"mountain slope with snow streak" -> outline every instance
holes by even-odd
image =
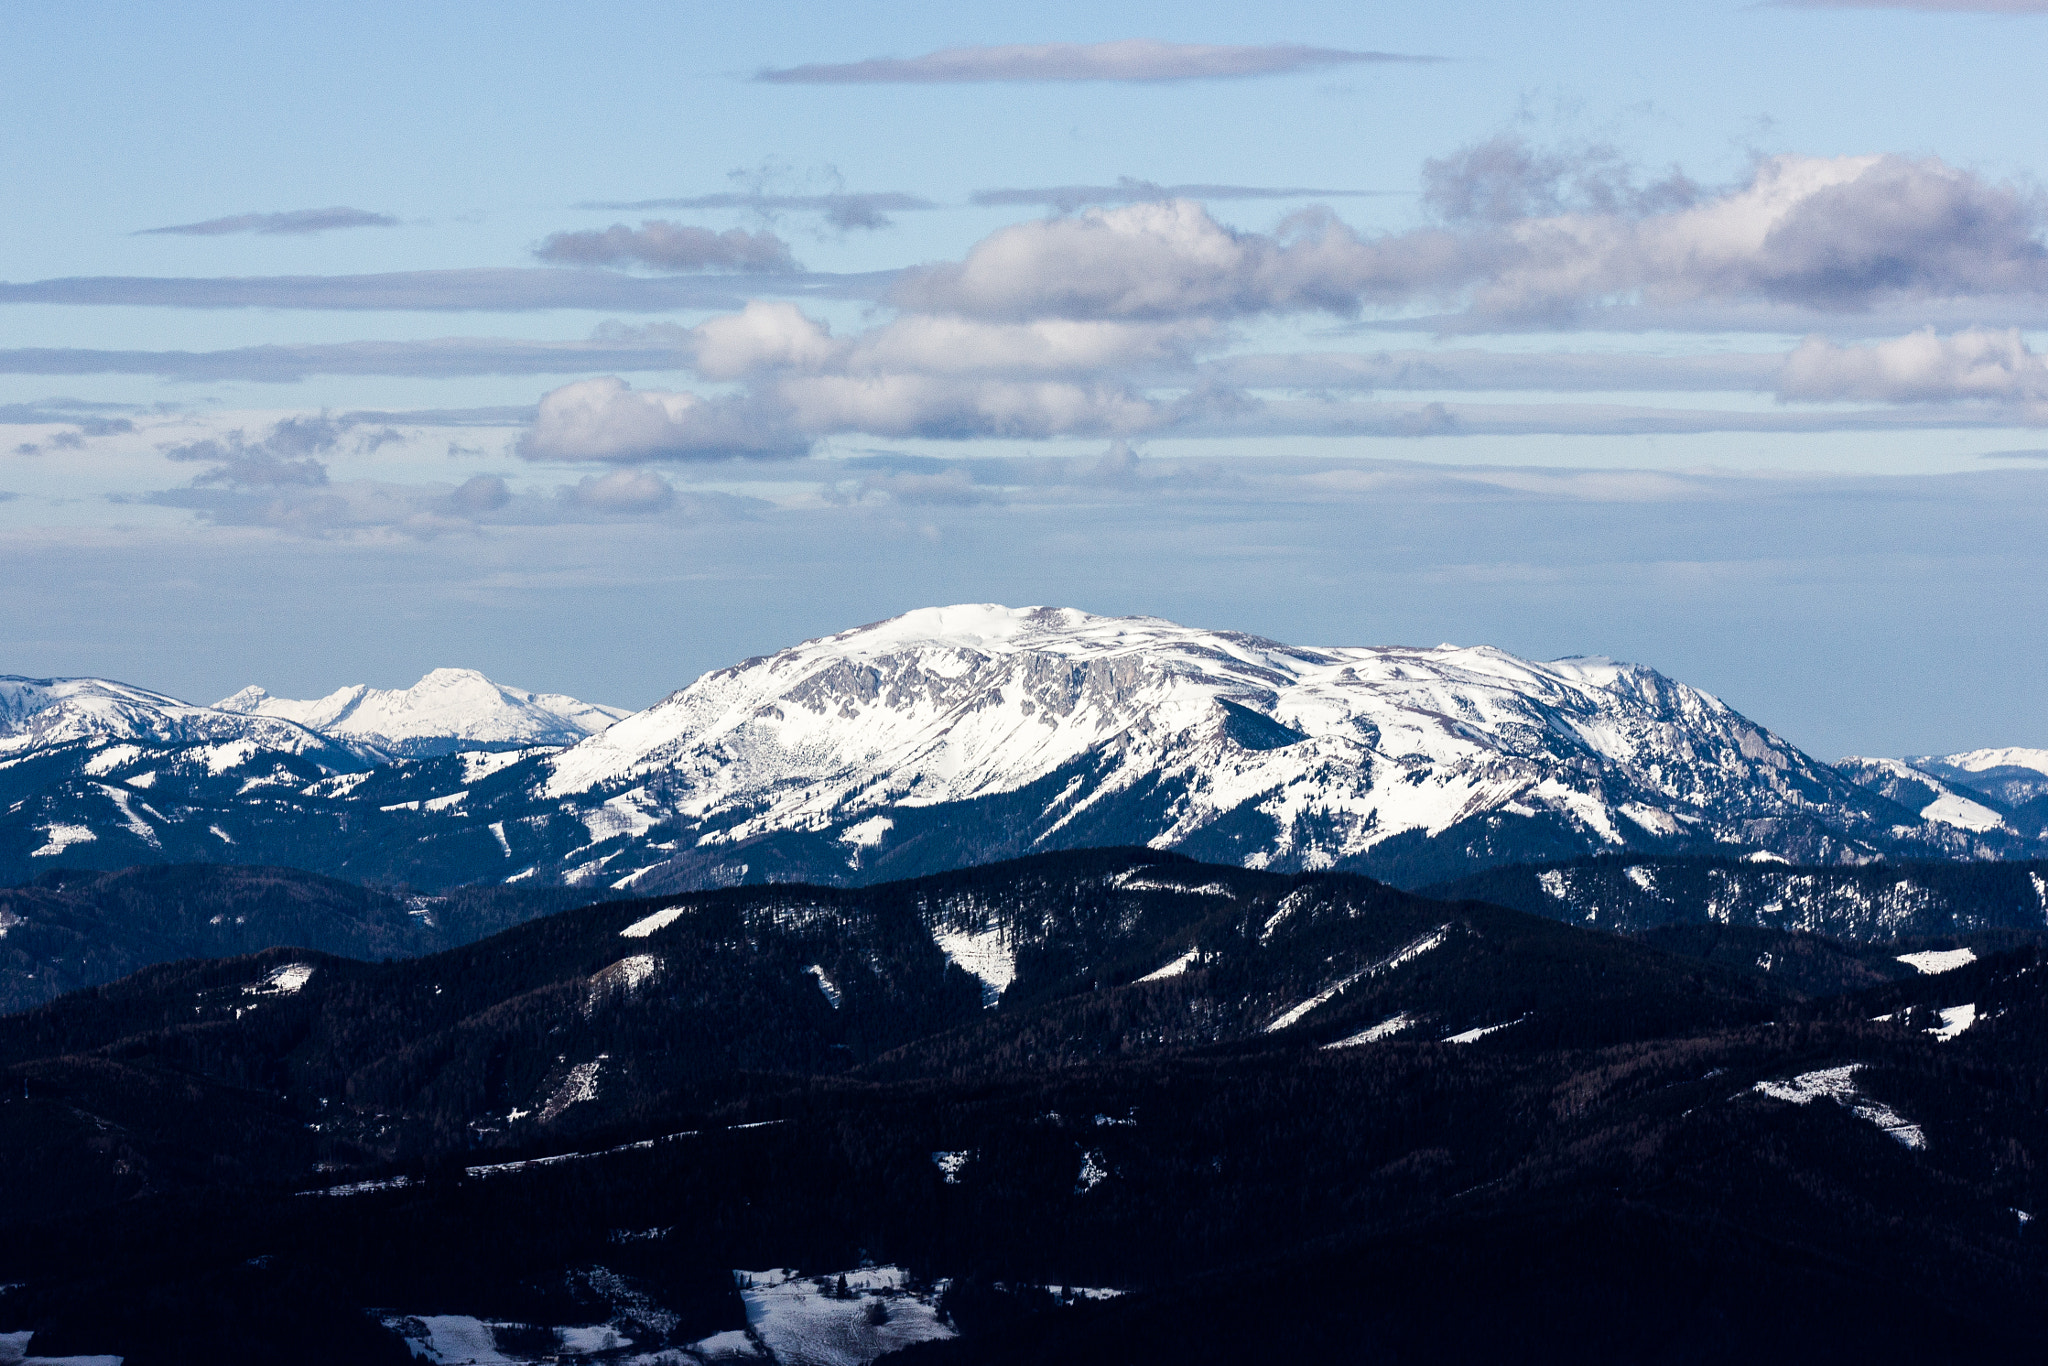
[[[445,668],[432,670],[409,688],[384,690],[360,684],[348,686],[319,699],[297,700],[274,697],[253,685],[215,704],[219,710],[288,720],[325,735],[362,741],[394,755],[419,756],[483,749],[513,749],[574,744],[607,728],[629,712],[558,694],[539,694],[495,683],[476,670]]]
[[[689,884],[692,866],[735,866],[754,847],[783,875],[843,879],[926,870],[942,812],[956,828],[972,806],[991,854],[1104,843],[1143,843],[1261,868],[1355,868],[1398,875],[1408,862],[1561,856],[1597,850],[1749,845],[1816,862],[1871,858],[1906,839],[1939,842],[1957,835],[1869,794],[1710,696],[1645,668],[1596,658],[1534,663],[1486,646],[1298,648],[1254,636],[1059,609],[973,605],[924,609],[720,670],[546,762],[537,798],[576,805],[623,798],[648,822],[681,837],[675,869],[646,872],[636,889]]]

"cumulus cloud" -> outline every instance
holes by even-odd
[[[620,223],[603,230],[567,231],[551,234],[534,251],[535,256],[552,264],[592,266],[639,266],[678,272],[717,270],[745,272],[784,272],[799,269],[787,243],[772,233],[734,228],[722,232],[660,220],[645,220],[637,230]]]
[[[656,459],[717,459],[744,456],[787,456],[808,449],[809,441],[789,431],[774,415],[743,398],[706,399],[693,394],[634,390],[619,378],[607,376],[565,385],[542,396],[533,423],[519,440],[519,453],[528,459],[547,460],[639,462]]]
[[[1669,305],[1702,300],[1758,300],[1824,311],[1856,310],[1889,300],[2048,292],[2048,251],[2040,241],[2041,205],[2036,197],[1929,158],[1780,156],[1759,161],[1748,183],[1709,197],[1672,178],[1645,188],[1585,166],[1485,167],[1477,152],[1437,175],[1439,211],[1460,222],[1364,238],[1323,210],[1293,215],[1272,235],[1226,229],[1194,201],[1148,202],[1004,228],[977,243],[963,260],[905,273],[889,297],[904,309],[988,317],[1158,318],[1317,310],[1342,313],[1427,298],[1466,298],[1483,314],[1564,319],[1582,309],[1615,301]]]
[[[1433,62],[1432,57],[1282,44],[1257,46],[1174,44],[1148,38],[1089,44],[1062,43],[948,48],[909,59],[877,58],[843,64],[813,64],[757,73],[756,80],[773,83],[824,84],[1120,81],[1125,82],[1162,82],[1287,74],[1355,64]]]
[[[1043,206],[1070,213],[1083,207],[1178,199],[1206,201],[1290,200],[1382,196],[1388,191],[1291,187],[1265,187],[1219,184],[1187,184],[1165,185],[1122,176],[1115,185],[1079,185],[985,189],[972,193],[969,202],[982,207]]]
[[[2030,351],[2017,328],[2001,331],[1976,328],[1943,336],[1929,328],[1871,345],[1841,346],[1819,337],[1809,337],[1786,361],[1779,385],[1779,396],[1790,399],[1925,403],[1975,399],[2014,402],[2048,402],[2048,357]]]
[[[583,478],[578,484],[563,489],[562,496],[575,505],[601,513],[645,513],[665,510],[675,503],[675,492],[672,486],[658,474],[645,469],[629,468]]]
[[[339,229],[396,226],[400,221],[394,216],[341,206],[327,208],[278,212],[253,212],[191,223],[140,230],[136,235],[175,235],[214,236],[243,233],[274,235],[304,235]]]

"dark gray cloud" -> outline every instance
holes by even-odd
[[[1286,200],[1384,196],[1395,192],[1371,190],[1268,187],[1198,183],[1167,185],[1121,176],[1115,185],[1078,185],[987,189],[974,192],[969,199],[977,206],[1044,206],[1067,212],[1094,205],[1112,205],[1183,198],[1207,201]]]
[[[212,486],[246,489],[319,487],[329,482],[328,466],[317,457],[334,451],[348,427],[324,414],[289,418],[277,423],[264,437],[251,442],[239,428],[220,438],[209,438],[168,447],[162,452],[172,461],[203,463],[212,466],[192,479],[193,488]]]
[[[311,375],[381,375],[425,377],[588,373],[673,370],[681,363],[674,341],[664,345],[656,333],[618,340],[534,341],[500,338],[446,338],[418,341],[373,341],[303,344],[269,344],[208,352],[109,351],[61,348],[0,349],[0,373],[61,375],[138,374],[190,381],[235,379],[279,383],[295,382]],[[47,418],[52,421],[78,421],[66,414]],[[0,422],[9,421],[0,407]]]
[[[302,235],[349,228],[397,226],[400,220],[393,216],[342,206],[327,208],[277,212],[253,212],[192,223],[139,230],[135,235],[167,235],[214,236],[244,233],[275,235]]]
[[[818,194],[791,194],[737,191],[687,197],[621,202],[586,202],[572,206],[579,209],[619,211],[670,210],[737,210],[769,217],[781,212],[819,213],[834,228],[874,230],[891,226],[888,212],[933,210],[939,206],[927,199],[898,192],[842,192]]]
[[[1639,184],[1639,173],[1614,147],[1598,144],[1566,149],[1540,149],[1521,136],[1510,132],[1467,146],[1444,158],[1426,160],[1422,168],[1422,202],[1437,218],[1450,223],[1496,225],[1569,213],[1638,217],[1688,208],[1700,198],[1701,188],[1674,167],[1660,179]]]
[[[715,270],[742,272],[792,272],[800,269],[787,243],[771,232],[734,228],[723,232],[660,220],[645,220],[637,230],[618,223],[606,229],[556,232],[544,240],[534,253],[539,259],[558,265],[603,266],[638,266],[678,273]]]
[[[1277,75],[1357,64],[1434,62],[1438,58],[1285,44],[1255,46],[1176,44],[1147,38],[1088,44],[1061,43],[963,47],[939,50],[914,58],[875,58],[848,63],[806,65],[758,72],[755,80],[773,83],[822,84],[1036,82],[1108,81],[1159,82]]]
[[[50,399],[35,403],[0,404],[0,425],[72,425],[81,437],[125,434],[134,431],[133,421],[127,417],[107,416],[108,412],[129,409],[131,405],[94,403],[74,400]],[[70,371],[38,371],[35,373],[81,373]]]
[[[839,275],[801,272],[762,278],[740,293],[725,277],[635,276],[613,271],[536,267],[532,268],[481,268],[333,276],[221,277],[77,277],[0,285],[0,303],[73,304],[195,308],[273,308],[323,310],[442,311],[529,311],[559,309],[636,312],[739,308],[749,296],[766,292],[793,297],[872,299],[880,297],[899,272]]]

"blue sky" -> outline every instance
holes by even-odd
[[[467,664],[517,684],[641,706],[711,666],[940,600],[1048,602],[1257,631],[1300,643],[1489,642],[1535,657],[1594,652],[1641,660],[1702,686],[1824,756],[2047,744],[2048,260],[2034,120],[2048,2],[1978,5],[1053,5],[1000,14],[961,5],[457,5],[68,5],[9,14],[0,279],[0,560],[17,589],[0,608],[7,672],[111,675],[206,701],[252,681],[294,696]]]

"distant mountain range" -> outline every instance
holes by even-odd
[[[2039,856],[2048,850],[2048,751],[1996,750],[1938,759],[1818,761],[1704,693],[1643,667],[1592,658],[1533,663],[1484,646],[1302,648],[1241,634],[1054,608],[928,608],[717,670],[638,714],[502,687],[472,672],[440,669],[403,693],[351,687],[314,702],[276,699],[253,687],[209,708],[99,680],[0,679],[0,881],[25,881],[53,865],[113,868],[154,861],[293,865],[347,879],[433,890],[471,883],[560,884],[646,893],[746,882],[866,883],[1058,848],[1144,844],[1256,869],[1358,871],[1412,887],[1494,866],[1608,853],[1766,855],[1808,864]]]

